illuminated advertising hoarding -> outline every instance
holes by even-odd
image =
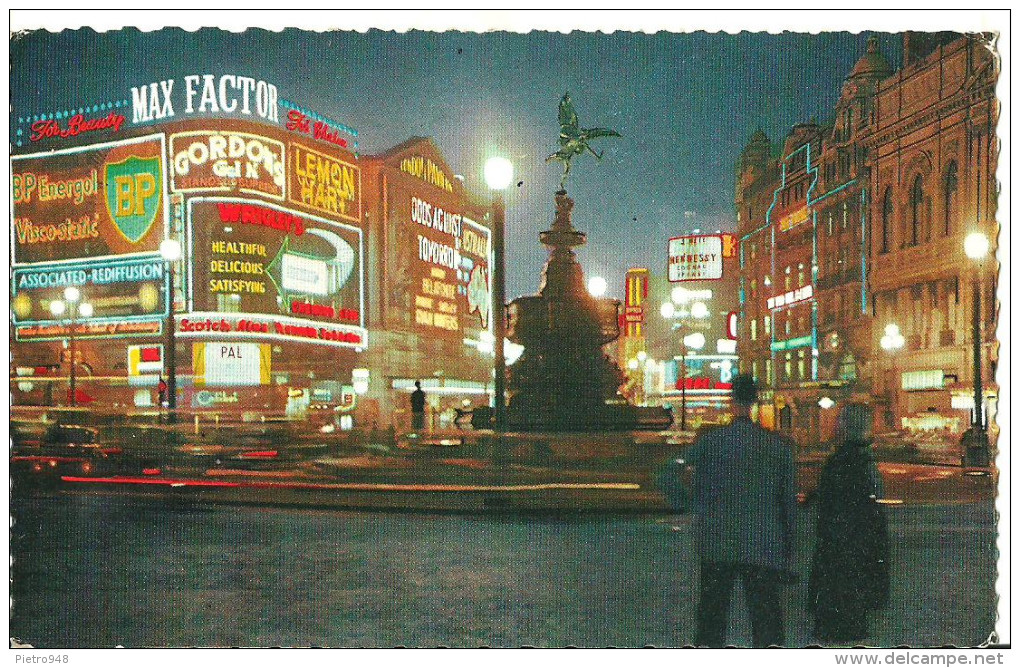
[[[266,202],[225,197],[199,197],[188,200],[188,236],[190,283],[189,310],[220,315],[278,316],[275,320],[260,321],[265,328],[282,335],[290,331],[301,339],[357,347],[365,347],[362,232],[359,228],[325,219]],[[179,326],[177,331],[184,336],[185,329]]]
[[[70,149],[12,157],[11,260],[14,265],[157,252],[164,237],[167,217],[167,183],[163,135],[151,135],[126,140]]]
[[[63,294],[66,287],[75,286],[81,291],[81,300],[91,305],[94,313],[88,318],[91,323],[107,323],[162,320],[168,316],[165,262],[160,259],[135,257],[111,260],[14,267],[11,291],[12,307],[12,320],[15,326],[47,324],[56,324],[66,319],[66,314],[58,319],[48,310],[51,302],[64,299]]]
[[[169,139],[171,162],[171,188],[178,192],[232,191],[256,194],[279,200],[284,200],[286,172],[286,150],[283,142],[252,133],[227,130],[197,130],[171,134]]]
[[[289,173],[288,200],[328,216],[356,223],[361,222],[361,171],[356,165],[298,143],[291,142],[289,146],[291,158],[291,165]]]
[[[717,280],[723,277],[723,240],[721,235],[694,235],[673,238],[668,241],[668,278],[670,282],[676,282],[698,280]]]
[[[271,360],[272,353],[270,344],[239,342],[205,342],[193,344],[193,357],[194,383],[196,387],[219,386],[257,386],[270,384]]]
[[[397,308],[406,310],[412,314],[411,321],[416,329],[430,335],[462,341],[468,331],[488,330],[491,326],[491,285],[490,272],[491,236],[487,228],[462,213],[461,206],[394,185],[390,189],[390,200],[393,204],[389,225],[400,235],[393,251],[395,268],[391,273]]]

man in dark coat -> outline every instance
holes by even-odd
[[[701,562],[700,595],[696,645],[718,647],[724,646],[732,587],[738,577],[742,580],[752,625],[753,644],[756,648],[784,644],[783,615],[780,602],[780,587],[791,567],[793,553],[796,500],[792,443],[756,424],[750,418],[751,409],[757,400],[757,386],[751,376],[739,375],[734,378],[732,394],[735,416],[731,424],[707,432],[698,437],[687,456],[694,469],[693,509],[696,515],[696,535]]]
[[[819,640],[841,643],[864,639],[868,636],[868,612],[887,606],[889,593],[889,534],[884,509],[878,502],[882,492],[880,477],[870,449],[871,410],[863,404],[847,404],[841,412],[837,424],[837,450],[826,461],[815,497],[819,503],[816,544],[809,584],[808,604],[815,617],[815,635]]]
[[[426,398],[425,394],[421,388],[421,381],[415,381],[415,389],[412,393],[410,399],[412,415],[412,431],[417,434],[424,430],[425,422],[425,410]]]

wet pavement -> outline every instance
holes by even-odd
[[[538,514],[423,514],[179,504],[87,494],[14,500],[11,636],[38,647],[185,646],[542,646],[681,646],[693,640],[697,575],[689,517],[662,515]],[[970,645],[984,641],[995,626],[995,528],[992,502],[940,506],[891,506],[893,602],[873,623],[872,645]],[[813,525],[811,507],[800,509],[798,553],[799,582],[786,590],[788,640],[793,646],[810,644],[810,623],[804,607]],[[729,638],[732,643],[747,645],[751,636],[738,588]]]

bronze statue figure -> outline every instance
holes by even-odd
[[[554,160],[562,162],[564,166],[564,171],[561,180],[560,189],[565,191],[565,181],[570,171],[572,160],[587,151],[601,161],[603,154],[595,151],[588,143],[593,139],[604,137],[622,137],[615,130],[601,128],[580,128],[578,117],[568,92],[564,94],[559,106],[559,121],[561,128],[559,138],[560,148],[546,159],[546,163]]]

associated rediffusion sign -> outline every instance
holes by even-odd
[[[81,301],[91,305],[94,313],[87,319],[92,323],[99,323],[164,320],[168,315],[167,292],[167,274],[164,260],[139,257],[93,262],[82,262],[14,267],[11,289],[12,318],[15,326],[62,322],[70,316],[66,313],[59,318],[52,315],[50,308],[51,302],[64,299],[63,294],[67,286],[80,289]]]

